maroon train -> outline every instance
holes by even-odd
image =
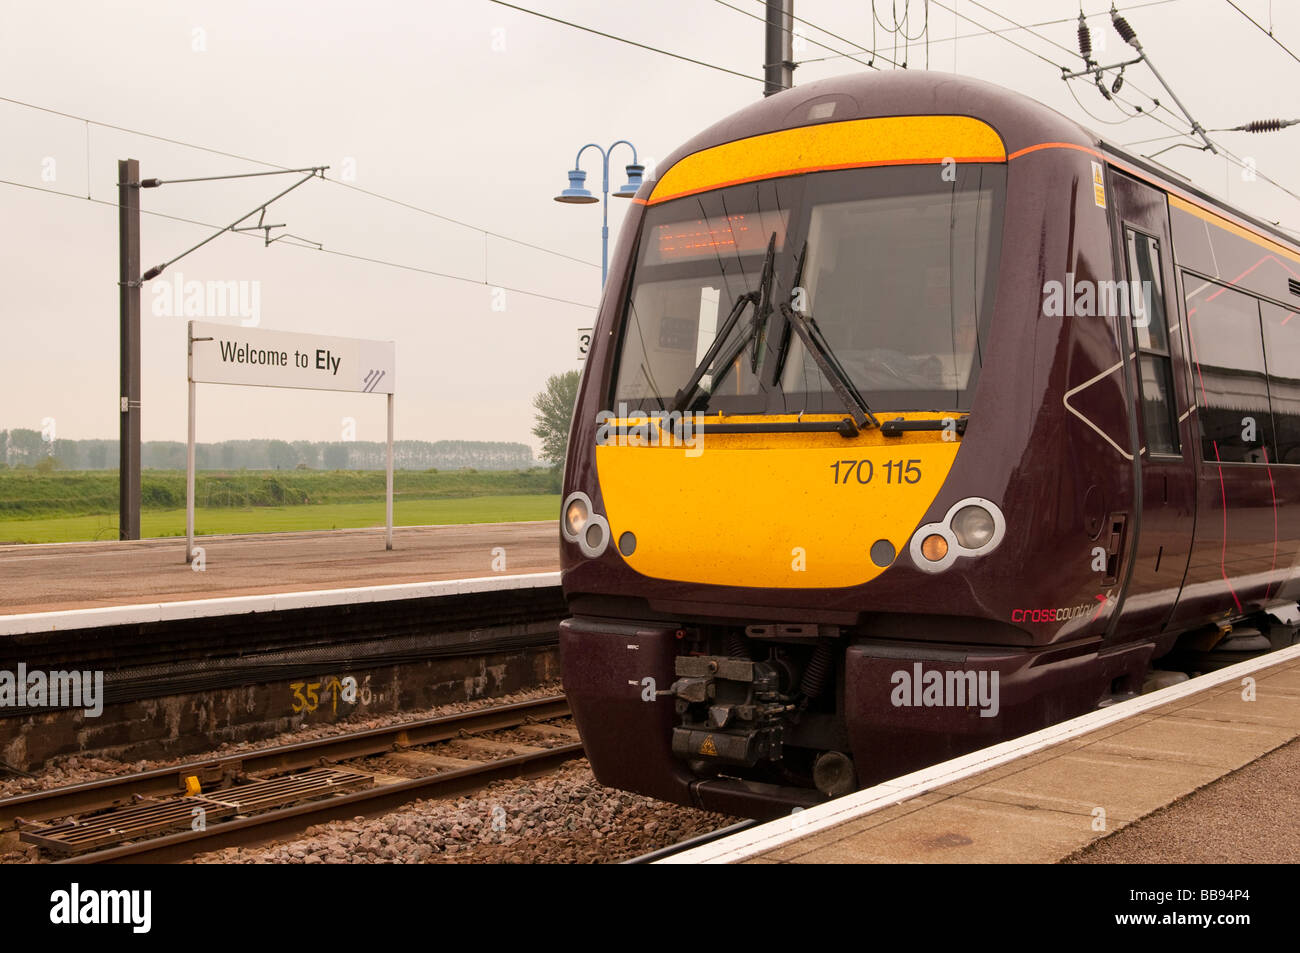
[[[911,71],[830,79],[787,91],[745,108],[687,142],[642,187],[620,234],[582,383],[568,449],[561,528],[563,585],[572,616],[560,628],[565,688],[598,781],[664,799],[754,817],[789,811],[1134,696],[1158,669],[1202,670],[1295,641],[1300,560],[1300,246],[1283,232],[1223,204],[1162,167],[1125,154],[1059,114],[1016,93],[966,78]]]

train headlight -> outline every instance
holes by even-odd
[[[992,514],[985,508],[977,504],[963,506],[952,518],[950,524],[954,534],[962,547],[968,550],[980,550],[992,540],[996,530],[996,525]]]
[[[967,498],[956,503],[947,512],[941,521],[922,525],[913,534],[909,548],[913,563],[917,568],[930,573],[937,573],[948,569],[958,557],[975,557],[987,554],[999,545],[1006,532],[1005,518],[996,504],[983,498]]]
[[[561,525],[562,533],[565,539],[576,544],[587,557],[594,558],[602,554],[610,543],[611,533],[608,521],[602,516],[594,512],[591,500],[585,493],[580,491],[570,494],[565,503]]]
[[[575,542],[582,535],[590,516],[590,502],[584,494],[574,494],[569,500],[565,508],[564,525],[566,537]]]

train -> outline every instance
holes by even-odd
[[[910,70],[830,78],[781,92],[741,109],[685,142],[642,182],[618,237],[579,389],[566,456],[560,527],[562,584],[569,611],[559,630],[563,683],[594,773],[601,784],[735,816],[772,817],[849,793],[1297,640],[1300,589],[1300,245],[1288,231],[1233,208],[1154,160],[1134,156],[1030,97],[972,78]]]

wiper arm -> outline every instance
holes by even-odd
[[[716,334],[714,341],[694,370],[688,381],[674,396],[671,412],[684,412],[694,400],[700,388],[700,381],[711,366],[747,305],[757,304],[759,297],[758,292],[749,292],[738,298],[722,327]],[[751,330],[741,337],[742,346],[753,335],[753,325]]]
[[[776,231],[770,237],[758,289],[740,296],[722,326],[715,335],[714,342],[696,367],[687,383],[675,394],[671,411],[683,412],[691,406],[700,388],[700,382],[707,371],[716,364],[720,369],[711,386],[716,387],[718,381],[726,372],[751,340],[757,335],[765,320],[771,312],[771,285],[774,269]],[[749,327],[726,352],[725,359],[718,361],[717,357],[739,320],[745,307],[751,303],[758,309]]]
[[[833,390],[859,429],[865,428],[868,422],[879,429],[880,424],[845,370],[829,347],[812,317],[806,317],[783,302],[781,306],[781,311],[788,324],[801,339],[822,372],[829,380]]]
[[[766,337],[766,332],[770,317],[773,311],[772,296],[772,289],[774,274],[776,231],[773,231],[770,237],[763,268],[761,274],[758,292],[760,296],[758,309],[756,313],[754,330],[757,337],[751,358],[751,371],[757,374]]]
[[[781,328],[781,335],[773,362],[769,382],[773,386],[780,382],[788,352],[791,329],[788,319]],[[792,296],[801,285],[808,245],[806,238],[799,253],[791,288]]]

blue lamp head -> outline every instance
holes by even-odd
[[[563,190],[554,200],[558,202],[573,204],[588,204],[598,202],[598,198],[585,188],[586,173],[580,169],[575,169],[568,172],[569,187]]]
[[[633,163],[625,167],[629,181],[613,194],[617,197],[630,199],[634,197],[642,184],[645,166]]]

